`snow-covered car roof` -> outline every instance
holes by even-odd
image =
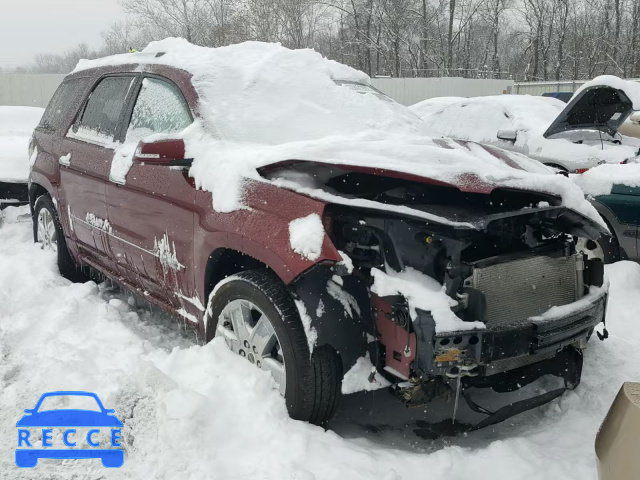
[[[435,97],[422,101],[410,106],[409,109],[420,118],[425,118],[447,106],[466,99],[468,97],[447,96],[442,97]]]
[[[428,127],[443,136],[482,142],[489,142],[507,147],[513,146],[537,158],[548,159],[551,164],[554,158],[578,165],[595,164],[603,161],[609,163],[618,163],[632,157],[637,153],[638,147],[633,139],[628,139],[629,145],[599,144],[576,144],[568,139],[560,138],[547,139],[543,136],[547,130],[569,105],[554,98],[523,95],[500,95],[494,96],[476,97],[444,102],[440,105],[430,100],[417,104],[414,111],[427,111],[421,117]],[[503,141],[496,138],[500,130],[517,132],[516,142]],[[595,87],[594,81],[585,85],[584,89]],[[637,84],[628,81],[633,84],[634,91]]]
[[[27,182],[29,174],[28,144],[33,131],[38,124],[45,109],[36,107],[14,106],[0,106],[0,182],[17,183]]]
[[[496,95],[492,96],[465,98],[447,97],[442,101],[436,98],[427,100],[410,107],[415,112],[424,112],[418,116],[430,126],[438,130],[440,134],[444,136],[480,142],[492,142],[497,139],[496,135],[499,130],[514,130],[525,133],[527,137],[542,135],[551,122],[556,118],[565,107],[565,103],[554,98],[525,95]]]
[[[479,145],[442,141],[435,132],[410,111],[371,88],[369,77],[364,73],[330,60],[310,49],[290,50],[278,44],[250,42],[218,48],[195,47],[183,39],[172,38],[152,43],[139,54],[127,54],[80,62],[74,72],[105,66],[130,65],[133,70],[140,71],[151,65],[167,65],[189,72],[199,99],[200,119],[178,135],[185,140],[187,157],[195,159],[189,172],[197,186],[212,193],[214,209],[223,213],[242,208],[243,184],[246,177],[266,182],[257,172],[257,168],[291,159],[384,169],[412,174],[458,186],[468,185],[470,178],[483,185],[533,190],[561,196],[566,205],[600,222],[599,217],[574,184],[561,176],[548,175],[548,171],[532,173],[516,168],[501,156],[517,158],[517,154],[495,155]]]

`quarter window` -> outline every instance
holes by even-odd
[[[142,86],[133,110],[128,135],[134,133],[136,137],[149,133],[170,133],[180,131],[192,123],[192,118],[187,105],[182,95],[174,85],[165,81],[153,78],[145,78],[142,82]]]
[[[90,94],[88,101],[80,119],[74,126],[72,136],[83,139],[100,143],[114,141],[125,101],[134,79],[131,75],[126,77],[108,77],[103,79]]]
[[[86,85],[87,79],[83,78],[78,78],[65,81],[59,87],[54,94],[47,107],[41,119],[39,126],[46,129],[56,131],[62,127],[65,120],[70,115],[72,110],[74,114],[81,102],[83,97],[83,92]]]

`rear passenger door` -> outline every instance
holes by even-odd
[[[128,279],[131,284],[136,285],[168,308],[177,312],[185,318],[195,322],[202,311],[202,302],[197,296],[194,284],[193,263],[193,245],[195,189],[185,171],[179,168],[133,162],[124,175],[113,176],[107,187],[109,218],[113,230],[112,245],[120,270]],[[142,81],[131,112],[125,143],[133,143],[151,134],[169,134],[179,132],[191,124],[193,120],[190,110],[179,88],[165,77],[145,76]]]
[[[70,224],[72,237],[78,246],[79,253],[88,263],[95,264],[107,270],[113,270],[109,241],[111,229],[108,219],[108,211],[106,199],[106,188],[114,152],[120,139],[127,98],[132,92],[137,76],[133,75],[106,76],[98,81],[90,93],[84,105],[60,146],[59,156],[61,187],[61,196],[64,202]]]

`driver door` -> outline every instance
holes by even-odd
[[[193,253],[194,211],[195,189],[183,170],[161,165],[152,165],[134,161],[127,172],[110,176],[106,193],[112,232],[112,247],[121,273],[131,285],[135,286],[145,295],[155,297],[156,301],[177,312],[189,321],[197,322],[197,316],[202,310],[195,288],[193,268]],[[168,134],[182,130],[193,122],[193,118],[186,102],[177,86],[167,79],[154,76],[143,77],[129,120],[125,142],[135,146],[136,140],[154,133]]]

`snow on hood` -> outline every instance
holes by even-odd
[[[45,109],[36,107],[12,106],[0,106],[0,181],[15,182],[26,182],[29,175],[29,162],[28,147],[30,138],[34,129],[38,124]]]
[[[577,97],[585,90],[594,87],[603,86],[607,86],[615,89],[622,90],[633,103],[633,110],[640,110],[640,82],[625,80],[613,75],[601,75],[582,85],[573,95],[572,99]]]
[[[572,175],[573,181],[583,190],[585,194],[595,196],[610,194],[614,185],[622,185],[634,188],[640,187],[640,164],[634,163],[629,164],[617,165],[601,165],[588,171],[581,175]]]
[[[163,63],[192,73],[192,83],[199,96],[200,119],[180,134],[186,144],[186,155],[194,160],[190,173],[199,188],[212,192],[214,208],[222,213],[242,208],[243,180],[249,178],[264,181],[255,169],[271,164],[291,159],[380,168],[418,175],[453,184],[470,173],[482,181],[494,185],[552,193],[562,196],[566,205],[598,221],[599,217],[591,205],[584,200],[580,190],[567,179],[543,173],[533,174],[515,169],[477,145],[443,144],[429,127],[410,111],[371,88],[369,77],[364,73],[325,58],[311,49],[291,50],[276,44],[250,42],[218,48],[207,48],[192,45],[183,39],[171,38],[153,42],[139,54],[127,54],[80,62],[74,71],[109,65],[137,64],[142,71],[146,65]]]

